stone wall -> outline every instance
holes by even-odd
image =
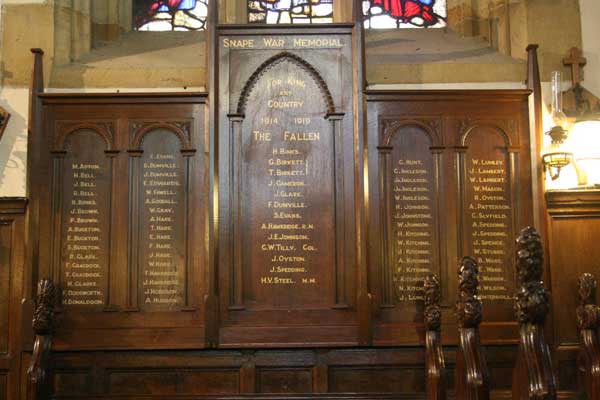
[[[2,0],[0,19],[0,104],[14,114],[0,144],[0,195],[25,195],[27,92],[31,74],[32,58],[29,49],[35,47],[44,48],[45,86],[58,90],[94,91],[157,90],[198,90],[205,85],[203,33],[186,39],[170,35],[168,39],[152,38],[155,49],[142,47],[134,33],[129,33],[131,17],[127,0]],[[584,85],[600,96],[600,50],[597,39],[600,35],[600,3],[595,0],[448,0],[449,11],[449,33],[454,32],[472,41],[478,40],[496,50],[499,55],[479,60],[475,57],[468,60],[442,60],[431,45],[423,60],[434,59],[438,61],[403,64],[399,61],[375,64],[377,56],[369,57],[370,73],[369,82],[376,85],[391,84],[395,87],[428,88],[472,88],[521,87],[525,78],[522,64],[525,59],[525,48],[528,43],[540,43],[540,57],[543,81],[549,81],[550,71],[563,67],[561,61],[570,46],[582,46],[582,24],[583,28],[583,45],[588,61]],[[245,0],[223,0],[219,3],[223,23],[245,23]],[[351,0],[335,0],[336,22],[350,21],[351,16]],[[405,39],[402,32],[391,32],[378,39],[372,34],[368,43],[396,40],[400,45]],[[114,43],[117,49],[110,50],[107,44]],[[461,53],[456,51],[449,53],[451,58]],[[509,57],[513,61],[507,62],[501,57]],[[418,38],[413,47],[419,48]],[[581,1],[582,14],[577,1]]]

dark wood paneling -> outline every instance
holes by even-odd
[[[425,393],[425,369],[423,365],[401,366],[396,365],[387,367],[331,367],[329,373],[329,388],[331,392],[381,393]]]
[[[283,368],[276,369],[272,368],[257,368],[256,374],[257,378],[257,393],[313,393],[313,370],[304,368],[291,368],[287,369]]]
[[[21,332],[23,310],[21,306],[23,295],[23,290],[26,285],[24,281],[25,273],[25,216],[27,201],[22,198],[0,198],[0,395],[8,399],[17,398],[20,389],[19,384],[20,359],[19,355],[22,344],[31,334]]]
[[[12,242],[13,231],[12,226],[12,221],[0,221],[0,309],[0,355],[8,355],[9,345],[9,336],[11,324],[10,317],[10,298],[11,270],[13,269],[11,264]]]
[[[458,343],[452,307],[456,300],[456,269],[462,256],[469,255],[476,258],[481,268],[481,289],[485,312],[481,332],[483,343],[514,344],[518,336],[514,319],[512,298],[515,286],[515,274],[512,242],[518,229],[533,222],[529,141],[528,91],[456,91],[390,92],[368,92],[369,192],[370,222],[369,227],[370,283],[375,305],[373,339],[375,345],[412,345],[424,343],[424,331],[421,324],[423,308],[420,292],[425,274],[433,272],[440,274],[442,287],[443,335],[445,343]]]
[[[411,394],[417,397],[425,393],[425,368],[423,348],[382,348],[380,349],[262,350],[230,351],[226,350],[118,352],[60,352],[56,354],[56,374],[55,383],[58,396],[64,396],[68,394],[115,395],[131,396],[152,393],[197,395],[203,393],[222,395],[247,393],[368,393]],[[510,374],[514,361],[514,348],[505,346],[487,347],[486,352],[491,373],[493,390],[500,391],[509,389],[511,384]],[[455,361],[455,347],[445,347],[449,379],[453,376]],[[453,387],[451,378],[449,390]]]
[[[224,27],[217,32],[218,56],[215,67],[219,90],[218,119],[219,237],[220,345],[232,347],[295,347],[356,345],[360,341],[357,314],[357,278],[363,269],[357,262],[357,247],[361,243],[357,237],[356,211],[363,201],[357,202],[357,159],[360,143],[356,139],[355,97],[353,90],[353,35],[351,26],[323,27],[254,27],[250,28]]]
[[[55,393],[60,393],[66,395],[85,395],[91,393],[91,375],[90,371],[64,370],[56,370],[54,373],[54,389]]]
[[[323,66],[338,65],[347,74],[351,66],[303,49],[277,58],[280,51],[272,49],[270,54],[246,64],[242,55],[231,58],[242,76],[223,98],[218,166],[221,242],[218,266],[211,272],[206,265],[208,197],[208,139],[204,126],[204,96],[80,96],[44,95],[48,147],[38,164],[56,167],[41,171],[55,185],[41,195],[40,236],[46,238],[65,221],[61,213],[71,202],[73,172],[59,166],[69,158],[68,148],[57,146],[63,136],[81,141],[83,159],[102,165],[106,172],[95,187],[106,206],[100,231],[111,235],[99,239],[111,252],[103,253],[102,307],[64,307],[56,340],[58,352],[55,385],[59,396],[178,396],[208,394],[345,392],[368,393],[403,393],[417,398],[425,394],[424,333],[419,279],[427,272],[440,273],[442,286],[442,334],[445,346],[457,344],[456,321],[451,308],[456,298],[456,268],[459,256],[474,250],[473,221],[464,217],[477,191],[468,184],[474,159],[493,159],[501,168],[501,195],[489,201],[496,206],[509,205],[502,245],[496,245],[511,255],[510,237],[516,227],[532,221],[526,92],[369,93],[369,199],[357,198],[370,205],[369,246],[370,290],[374,296],[373,324],[358,319],[359,276],[368,266],[356,262],[356,198],[357,138],[352,136],[352,96],[339,86],[334,71]],[[298,162],[279,169],[291,170],[298,165],[314,169],[305,178],[311,188],[284,192],[300,194],[300,199],[280,201],[310,204],[305,214],[308,235],[322,250],[301,269],[318,271],[319,283],[291,291],[260,283],[260,278],[270,274],[270,259],[252,245],[279,241],[262,227],[279,192],[266,190],[269,159]],[[482,343],[499,345],[488,350],[488,358],[494,391],[509,389],[516,332],[511,301],[483,299],[486,319],[481,327]],[[312,117],[307,128],[297,128],[308,140],[290,147],[282,131],[262,132],[280,135],[263,148],[252,143],[255,124],[294,125],[295,114],[266,114],[258,105],[282,93],[264,82],[277,82],[291,76],[306,86],[300,90],[286,80],[284,89],[312,103],[305,109]],[[171,252],[167,273],[176,273],[177,281],[160,288],[168,303],[146,301],[145,274],[150,275],[150,248],[160,241]],[[415,203],[406,213],[431,214],[431,225],[420,231],[427,234],[390,252],[398,232],[385,223],[396,208]],[[221,347],[323,347],[318,350],[289,350],[197,351],[205,345],[205,319],[218,328]],[[58,260],[39,264],[40,275],[62,276],[61,244],[41,240],[40,260]],[[397,200],[388,181],[402,175],[427,177],[421,193]],[[150,203],[155,200],[177,203],[161,239],[154,237]],[[220,318],[205,318],[204,295],[209,293],[207,275],[219,274],[214,291],[220,295]],[[399,271],[390,268],[401,250],[429,259],[425,268]],[[144,186],[146,174],[164,172],[177,190],[149,194]],[[330,349],[335,346],[352,346],[358,343],[362,328],[373,334],[375,346],[401,345],[410,347]],[[513,292],[511,268],[501,270],[507,293]],[[449,377],[454,369],[453,347],[446,347]],[[396,296],[396,286],[402,277],[407,282],[403,299]],[[349,34],[347,27],[337,27],[336,35],[345,40]],[[251,82],[241,114],[239,110],[246,83]],[[224,32],[222,37],[242,37],[236,30]],[[279,158],[281,148],[298,151]],[[138,351],[86,352],[113,349]],[[406,169],[394,174],[393,166]]]
[[[5,374],[1,374],[0,372],[0,398],[8,399],[8,386],[7,382],[9,377]]]
[[[151,348],[204,347],[204,296],[206,288],[206,219],[209,195],[206,166],[205,96],[201,94],[177,95],[89,95],[59,95],[42,95],[45,131],[37,162],[37,174],[52,184],[32,188],[40,199],[39,262],[35,264],[36,276],[52,276],[61,289],[60,327],[55,339],[56,349],[99,348]]]
[[[596,242],[600,234],[600,191],[594,190],[586,191],[553,191],[546,193],[546,204],[548,212],[549,244],[549,263],[551,267],[551,290],[552,318],[554,322],[554,358],[558,364],[557,377],[560,390],[578,390],[576,361],[579,336],[575,311],[578,305],[578,277],[583,273],[589,273],[600,277],[600,267],[597,261],[600,256],[600,250]]]
[[[126,395],[138,395],[142,394],[163,395],[192,394],[200,394],[207,395],[214,394],[225,395],[239,393],[239,371],[233,371],[213,369],[199,370],[165,370],[157,369],[153,370],[127,371],[117,370],[107,371],[107,382],[109,394]]]
[[[546,196],[549,219],[549,230],[550,244],[549,255],[552,272],[552,286],[553,314],[555,321],[561,321],[555,325],[555,337],[557,346],[569,346],[576,345],[579,341],[575,311],[578,304],[578,277],[585,272],[600,276],[600,265],[596,262],[600,257],[600,249],[597,245],[597,239],[600,235],[600,191],[575,191],[573,192],[548,192]],[[556,303],[556,299],[560,299],[560,303]]]

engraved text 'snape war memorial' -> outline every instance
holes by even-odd
[[[99,94],[42,93],[41,86],[41,55],[38,51],[31,127],[27,259],[23,286],[49,278],[57,288],[54,331],[38,333],[39,344],[51,341],[52,379],[44,381],[56,398],[154,398],[283,394],[347,394],[351,398],[425,396],[430,349],[435,349],[437,368],[454,371],[455,357],[444,360],[443,346],[452,355],[460,345],[459,329],[454,310],[459,297],[457,267],[465,255],[477,264],[478,300],[482,301],[483,317],[471,344],[485,346],[492,391],[509,393],[512,369],[520,336],[512,299],[517,289],[514,240],[523,226],[534,224],[527,90],[466,91],[396,91],[366,90],[364,80],[363,33],[361,23],[314,26],[210,25],[214,10],[208,14],[209,93]],[[436,334],[425,323],[425,281],[435,281]],[[32,300],[22,306],[24,321],[31,317]],[[0,240],[9,234],[0,223]],[[39,351],[25,358],[42,357]]]

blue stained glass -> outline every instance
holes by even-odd
[[[333,22],[333,0],[247,0],[248,21],[252,23],[282,24],[291,23],[329,23]]]

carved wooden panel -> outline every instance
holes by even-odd
[[[207,211],[208,202],[204,118],[204,98],[198,95],[132,96],[48,96],[44,98],[46,136],[37,160],[35,173],[49,183],[47,189],[40,191],[39,216],[39,261],[35,264],[37,276],[52,276],[61,289],[61,323],[55,338],[56,349],[120,347],[147,348],[151,347],[170,348],[183,345],[201,347],[205,345],[203,303],[205,295]]]
[[[354,343],[356,339],[356,320],[352,308],[356,300],[355,277],[354,179],[353,98],[351,87],[342,83],[352,81],[351,32],[344,28],[322,29],[257,29],[220,31],[219,94],[219,200],[220,300],[222,316],[221,343],[225,345],[301,345],[305,343]],[[338,325],[351,325],[339,330]],[[324,320],[329,326],[322,330]]]
[[[172,310],[190,307],[189,281],[190,265],[190,186],[192,157],[196,151],[190,148],[189,124],[151,124],[147,126],[133,124],[133,150],[130,151],[131,159],[132,190],[131,207],[133,214],[130,221],[131,237],[130,251],[131,263],[135,267],[131,269],[131,305],[138,304],[140,309],[147,311]]]
[[[380,172],[379,187],[382,199],[380,218],[383,230],[381,244],[382,276],[381,289],[383,306],[408,304],[414,306],[415,302],[423,300],[423,279],[430,274],[440,272],[440,262],[442,258],[440,213],[443,208],[440,175],[441,152],[440,121],[435,118],[413,119],[412,118],[382,120],[383,127],[378,150]]]
[[[459,212],[459,251],[476,259],[480,269],[480,297],[485,304],[494,307],[499,313],[502,308],[502,317],[509,321],[512,315],[512,301],[515,289],[514,256],[512,252],[512,244],[519,228],[518,211],[521,206],[520,200],[516,194],[522,184],[518,176],[519,161],[518,154],[520,148],[512,143],[515,128],[514,124],[508,123],[506,128],[496,121],[478,120],[480,121],[462,121],[461,142],[462,147],[457,148],[460,195]]]
[[[533,223],[533,209],[529,152],[528,113],[525,92],[373,92],[369,94],[368,110],[369,168],[369,236],[371,289],[378,309],[373,333],[375,344],[415,344],[424,342],[424,331],[421,324],[423,308],[422,293],[424,275],[431,273],[439,273],[442,291],[443,324],[443,340],[453,343],[458,340],[451,308],[456,300],[456,269],[462,256],[473,256],[480,265],[481,294],[486,311],[482,332],[483,340],[506,344],[517,339],[511,301],[515,290],[513,242],[518,227]],[[487,322],[499,323],[488,329]]]
[[[60,123],[56,128],[57,138],[53,162],[52,213],[57,223],[53,227],[53,273],[62,293],[62,304],[66,307],[84,306],[88,310],[101,309],[109,306],[111,249],[110,233],[111,227],[111,200],[113,177],[112,124],[72,124]]]
[[[234,228],[234,271],[241,271],[235,282],[232,300],[233,307],[259,307],[292,309],[310,307],[323,307],[338,302],[337,294],[332,292],[335,270],[344,268],[343,243],[336,230],[336,212],[343,216],[343,204],[336,210],[336,200],[341,195],[339,187],[342,162],[336,148],[341,147],[341,139],[336,128],[336,119],[329,119],[328,89],[305,62],[291,54],[281,53],[266,61],[257,74],[261,76],[255,82],[249,81],[252,90],[243,93],[240,101],[248,103],[240,111],[252,118],[245,118],[240,126],[235,126],[234,161],[234,187],[238,188],[233,194],[239,225]],[[345,292],[341,291],[339,302],[344,303]]]

